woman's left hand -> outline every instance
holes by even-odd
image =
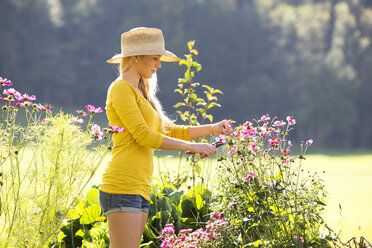
[[[229,135],[233,133],[233,130],[231,126],[226,119],[222,121],[217,123],[211,124],[212,128],[212,134],[219,135]]]

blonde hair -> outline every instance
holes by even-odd
[[[165,133],[167,132],[166,129],[174,124],[174,121],[169,118],[163,110],[162,106],[156,95],[156,93],[158,90],[157,77],[155,73],[150,79],[144,78],[141,77],[139,82],[138,87],[142,92],[145,98],[152,106],[157,112],[159,114],[161,121],[161,130]],[[131,57],[123,57],[120,62],[119,69],[120,75],[121,75],[132,67],[134,59]]]

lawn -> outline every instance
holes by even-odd
[[[308,155],[302,166],[306,171],[317,172],[324,181],[326,189],[328,193],[327,205],[324,218],[329,225],[335,232],[340,233],[342,240],[346,241],[355,236],[365,236],[371,243],[372,239],[372,215],[369,213],[372,205],[372,154],[365,154],[363,155]],[[159,169],[164,172],[166,169],[178,171],[178,159],[174,156],[164,160],[162,159],[155,159],[154,177],[159,177]],[[206,179],[210,179],[209,183],[212,183],[214,176],[214,166],[216,166],[215,160],[205,160],[202,173]],[[95,183],[99,183],[99,177],[104,168],[102,166],[93,181]],[[339,205],[341,205],[342,211],[340,211]]]

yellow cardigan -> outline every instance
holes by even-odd
[[[151,185],[153,170],[153,151],[161,146],[165,135],[175,138],[186,140],[190,140],[189,133],[189,126],[184,126],[172,125],[166,129],[165,133],[160,130],[161,120],[158,114],[147,100],[141,94],[136,91],[130,83],[124,80],[113,81],[108,90],[106,105],[106,113],[109,121],[109,125],[113,126],[124,127],[126,131],[113,135],[113,148],[111,158],[102,177],[102,181],[99,187],[103,192],[115,194],[139,194],[149,201],[151,190]]]

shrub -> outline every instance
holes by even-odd
[[[328,247],[335,239],[326,227],[321,215],[325,205],[324,200],[326,193],[321,179],[315,175],[305,173],[300,165],[308,148],[312,143],[312,139],[301,145],[301,153],[298,157],[292,154],[292,143],[286,138],[296,121],[291,116],[287,117],[287,124],[283,121],[273,120],[269,123],[270,117],[266,114],[259,121],[247,122],[237,127],[233,135],[229,137],[222,136],[218,138],[227,144],[227,153],[219,159],[219,180],[218,197],[219,203],[214,206],[217,211],[224,210],[227,218],[231,223],[230,235],[226,236],[231,248],[241,245],[248,247]]]

